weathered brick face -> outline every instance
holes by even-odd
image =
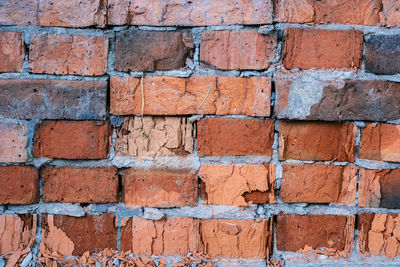
[[[25,58],[25,53],[24,34],[19,32],[5,31],[0,31],[0,55],[1,59],[0,66],[0,72],[20,72]]]
[[[10,122],[0,122],[0,162],[23,162],[27,161],[28,157],[27,147],[28,145],[27,124],[23,122],[22,123]]]

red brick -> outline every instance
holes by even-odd
[[[207,220],[202,220],[200,224],[200,233],[204,248],[204,254],[213,258],[217,257],[240,258],[255,257],[262,258],[267,256],[267,249],[270,253],[272,249],[271,242],[273,234],[272,229],[272,225],[269,220],[238,220],[216,219],[211,219]]]
[[[359,189],[358,204],[359,206],[368,207],[398,209],[400,208],[400,169],[392,169],[372,170],[361,168],[359,172]]]
[[[125,25],[123,24],[136,25],[169,26],[204,26],[211,25],[254,24],[268,24],[272,22],[272,8],[271,1],[267,0],[256,1],[244,0],[235,1],[234,3],[229,0],[211,1],[204,0],[184,2],[171,0],[154,2],[149,1],[145,1],[109,0],[108,3],[109,7],[108,12],[108,23],[115,25]]]
[[[205,188],[205,192],[207,197],[206,203],[210,204],[219,205],[248,206],[246,205],[250,204],[276,203],[275,191],[276,187],[275,170],[275,165],[251,164],[245,164],[243,165],[203,165],[200,169],[200,175]]]
[[[199,121],[197,126],[198,130],[198,144],[199,154],[208,156],[215,155],[272,155],[272,147],[274,136],[274,126],[272,121],[264,120],[251,120],[241,119],[219,118],[207,118]]]
[[[197,253],[202,251],[201,247],[199,231],[199,222],[197,219],[189,218],[174,217],[172,218],[164,218],[157,221],[149,220],[142,218],[137,218],[123,219],[124,222],[121,230],[122,234],[121,239],[121,248],[125,251],[131,250],[134,255],[144,255],[185,256],[189,253]]]
[[[118,182],[118,177],[117,168],[111,167],[99,167],[95,168],[77,167],[45,167],[42,169],[43,191],[43,202],[86,203],[97,203],[118,202],[119,195]]]
[[[284,214],[280,213],[277,217],[277,231],[276,235],[277,243],[277,249],[283,251],[295,251],[306,250],[309,248],[314,249],[325,248],[333,253],[340,252],[347,254],[351,251],[353,241],[355,220],[355,216],[333,215],[306,215]]]
[[[400,2],[397,0],[382,0],[382,12],[380,13],[381,23],[382,26],[391,27],[400,27]]]
[[[226,70],[247,70],[256,70],[267,69],[276,55],[277,41],[275,34],[265,35],[259,33],[255,30],[237,30],[209,31],[207,30],[202,32],[202,39],[200,49],[200,60],[204,66]]]
[[[356,133],[357,129],[355,125],[347,123],[304,122],[297,122],[293,121],[289,122],[281,121],[279,125],[279,159],[282,160],[290,159],[320,161],[318,160],[341,161],[348,161],[353,162],[355,159],[355,151]]]
[[[63,158],[66,159],[97,159],[106,158],[108,154],[109,144],[109,136],[110,128],[108,122],[100,121],[45,121],[36,127],[34,139],[34,149],[33,153],[35,157]]]
[[[233,77],[193,76],[189,78],[184,78],[161,76],[155,76],[151,77],[145,77],[143,81],[144,103],[144,114],[155,115],[171,115],[202,114],[264,116],[270,116],[271,77],[248,77],[250,78]],[[141,114],[142,103],[141,96],[141,82],[140,78],[128,77],[112,77],[110,80],[110,112],[115,115]],[[210,87],[210,93],[208,93]]]
[[[106,37],[87,36],[75,35],[40,34],[32,37],[31,40],[29,55],[29,64],[33,73],[60,74],[91,75],[101,75],[105,74],[107,67],[108,41]]]
[[[5,31],[0,31],[0,59],[1,57],[0,66],[0,72],[20,72],[24,63],[25,55],[24,34],[19,32]]]
[[[321,24],[350,24],[373,25],[379,25],[380,19],[381,1],[373,0],[338,0],[334,1],[326,0],[274,0],[274,5],[275,21],[281,22],[298,23]]]
[[[26,123],[20,122],[0,122],[0,162],[26,162],[28,158],[27,153],[28,138],[27,131],[27,127]]]
[[[74,217],[62,215],[44,215],[42,223],[42,234],[41,251],[42,255],[48,255],[52,252],[56,255],[66,256],[75,255],[81,255],[88,250],[90,252],[103,250],[103,249],[107,248],[116,250],[116,243],[117,229],[114,225],[114,216],[110,214],[106,213],[101,215],[87,215],[83,217]]]
[[[365,128],[361,132],[361,140],[360,144],[359,157],[366,159],[383,161],[400,162],[400,125],[384,124],[367,123]]]
[[[279,194],[282,201],[292,203],[300,202],[317,203],[354,203],[357,189],[357,166],[353,165],[341,166],[318,164],[285,164],[283,167],[282,181]]]
[[[0,204],[30,204],[39,202],[39,178],[38,171],[35,167],[31,166],[0,166]]]
[[[283,65],[288,69],[296,68],[303,69],[357,69],[361,67],[361,62],[363,50],[363,33],[360,31],[340,31],[328,30],[300,29],[290,28],[285,30],[285,40],[283,50]]]
[[[147,170],[137,170],[129,168],[122,171],[122,183],[123,187],[122,192],[122,198],[124,203],[128,205],[135,206],[160,207],[164,208],[190,206],[195,206],[197,203],[197,173],[192,170],[153,169]]]

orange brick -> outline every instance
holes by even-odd
[[[5,31],[0,31],[0,59],[1,57],[0,66],[0,72],[20,72],[22,68],[24,61],[25,57],[25,53],[24,34],[19,32]]]

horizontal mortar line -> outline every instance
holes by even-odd
[[[84,81],[106,81],[109,79],[109,75],[107,74],[100,76],[87,76],[73,75],[51,74],[40,74],[25,72],[21,72],[17,73],[0,73],[0,79],[4,80],[11,79],[22,80],[33,79],[54,80],[63,80]]]

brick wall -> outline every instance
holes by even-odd
[[[66,0],[2,0],[0,4],[0,266],[46,266],[77,265],[154,266],[204,264],[223,266],[364,265],[398,265],[400,257],[400,0],[248,0],[190,1]]]

